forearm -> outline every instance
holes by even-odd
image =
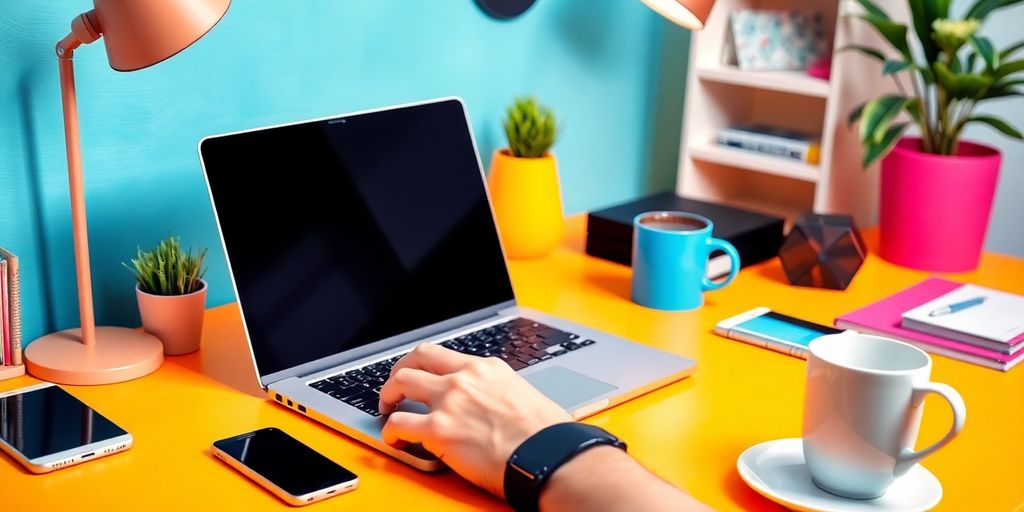
[[[644,510],[651,511],[710,510],[706,506],[651,473],[626,453],[614,447],[602,446],[587,450],[557,470],[551,477],[540,496],[540,510],[544,512],[595,511],[607,512]]]

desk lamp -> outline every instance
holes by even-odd
[[[680,26],[694,30],[702,29],[715,0],[642,0],[642,2],[662,16]]]
[[[116,71],[134,71],[160,62],[183,50],[208,32],[225,14],[231,0],[93,0],[94,9],[78,16],[71,22],[71,32],[56,44],[63,108],[80,320],[81,327],[52,333],[35,340],[26,347],[24,355],[28,371],[38,378],[59,383],[78,385],[104,384],[134,379],[153,372],[163,363],[163,347],[159,339],[140,330],[120,327],[96,327],[94,320],[76,96],[73,69],[73,53],[80,45],[91,43],[103,36],[110,66]]]

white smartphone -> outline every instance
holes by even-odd
[[[48,383],[13,390],[0,395],[0,448],[33,473],[45,473],[130,449],[133,444],[133,437],[123,429],[58,386]]]
[[[262,486],[290,505],[299,506],[315,502],[354,490],[360,482],[355,474],[277,428],[270,427],[217,441],[212,446],[213,455]]]
[[[807,359],[809,342],[821,336],[841,333],[846,331],[810,322],[775,312],[766,307],[759,307],[719,322],[713,331],[718,335],[796,357]]]

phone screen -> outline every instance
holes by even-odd
[[[275,428],[267,428],[239,436],[215,442],[213,445],[293,496],[300,496],[348,481],[354,480],[358,477],[353,473],[280,430]]]
[[[773,312],[769,312],[763,315],[747,320],[737,325],[735,328],[789,342],[805,347],[813,340],[824,335],[843,333],[841,330],[809,322]]]
[[[125,435],[125,431],[103,416],[58,386],[49,386],[0,398],[0,438],[30,460]]]

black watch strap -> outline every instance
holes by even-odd
[[[507,502],[518,512],[533,512],[538,510],[540,493],[552,473],[577,455],[594,446],[609,445],[626,450],[626,444],[601,428],[581,423],[570,422],[550,426],[536,433],[521,444],[510,457],[506,465],[504,477],[504,490]]]

